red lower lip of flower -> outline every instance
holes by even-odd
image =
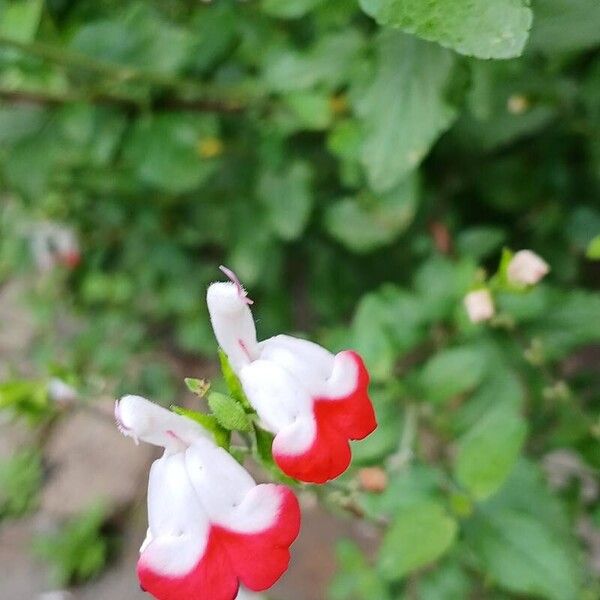
[[[78,266],[81,261],[81,256],[78,252],[70,251],[72,252],[67,252],[61,255],[61,262],[66,266],[71,269],[73,269]]]
[[[340,475],[348,468],[351,460],[350,440],[362,440],[375,430],[377,426],[375,414],[368,393],[369,375],[361,357],[353,351],[346,351],[358,367],[357,383],[353,391],[345,397],[333,400],[318,397],[314,401],[314,414],[316,425],[316,433],[313,443],[305,452],[296,455],[286,454],[284,450],[277,448],[277,436],[273,445],[273,457],[283,472],[292,477],[301,481],[316,483],[323,483]]]
[[[141,587],[160,600],[234,600],[241,584],[254,591],[263,591],[272,586],[287,569],[290,558],[289,546],[297,537],[300,527],[300,509],[297,499],[289,489],[283,486],[277,486],[282,497],[281,506],[275,523],[263,531],[250,534],[238,533],[219,526],[211,526],[206,548],[196,566],[186,576],[174,577],[157,572],[144,563],[144,553],[138,563],[138,575]],[[161,543],[158,538],[150,544]]]

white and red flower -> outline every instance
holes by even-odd
[[[148,533],[141,548],[137,571],[141,587],[159,600],[234,600],[241,584],[253,591],[265,590],[274,584],[287,568],[290,556],[289,547],[298,535],[300,524],[300,511],[297,499],[287,487],[273,484],[257,485],[250,475],[223,449],[216,446],[201,426],[191,420],[168,411],[138,396],[125,396],[115,405],[115,417],[120,430],[127,436],[166,448],[163,456],[152,464],[150,473],[148,495]]]
[[[336,477],[346,470],[351,460],[350,440],[360,440],[369,435],[377,426],[374,411],[368,395],[369,376],[361,357],[353,351],[346,350],[334,355],[315,343],[281,334],[258,343],[253,317],[248,305],[252,303],[234,273],[221,267],[231,281],[212,283],[207,292],[207,303],[214,332],[220,346],[227,355],[233,369],[238,376],[245,392],[265,428],[275,434],[272,451],[275,460],[284,473],[301,481],[321,483]]]

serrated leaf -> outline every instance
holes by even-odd
[[[454,58],[450,52],[437,46],[398,32],[388,31],[381,35],[377,43],[378,53],[377,71],[373,82],[363,93],[357,103],[357,111],[364,121],[365,137],[361,154],[361,161],[366,170],[371,187],[378,191],[386,191],[392,188],[405,178],[406,174],[420,164],[437,138],[450,127],[457,114],[456,108],[444,97],[454,66]]]
[[[210,388],[210,383],[206,380],[202,379],[190,378],[185,378],[184,381],[189,390],[196,395],[200,397],[204,397]]]
[[[207,398],[209,406],[220,425],[226,429],[232,431],[249,431],[251,427],[251,422],[248,416],[239,402],[227,395],[216,392],[211,392]]]
[[[429,500],[420,503],[400,508],[396,514],[393,523],[386,533],[379,552],[378,565],[380,571],[385,578],[392,581],[400,580],[407,574],[440,558],[454,543],[458,528],[456,521],[448,515],[444,508],[437,501]]]
[[[527,40],[533,17],[529,0],[486,0],[480,3],[469,0],[360,0],[360,6],[380,24],[400,28],[404,31],[453,49],[460,53],[481,58],[513,58],[521,55]]]
[[[396,240],[401,233],[407,229],[412,222],[417,208],[419,190],[417,173],[410,175],[387,193],[378,195],[368,194],[345,198],[331,205],[325,213],[325,227],[330,234],[348,248],[359,253],[369,252],[390,244]]]
[[[219,424],[215,416],[176,406],[170,406],[171,410],[175,413],[195,421],[212,434],[217,444],[222,447],[228,450],[230,446],[230,432]]]
[[[478,421],[459,442],[454,469],[457,480],[469,490],[477,500],[482,500],[494,493],[504,482],[509,475],[517,459],[525,440],[527,427],[524,418],[510,405],[504,404],[493,408]]]

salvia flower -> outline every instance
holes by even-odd
[[[80,263],[81,257],[79,243],[74,230],[66,225],[53,222],[44,221],[33,225],[31,235],[31,250],[38,269],[43,272],[48,272],[58,265],[73,269]]]
[[[258,343],[253,317],[249,307],[252,303],[234,273],[221,267],[231,281],[211,283],[207,293],[207,303],[214,332],[220,346],[227,356],[263,426],[275,435],[272,450],[275,461],[286,474],[301,481],[321,483],[338,476],[346,470],[351,460],[350,440],[363,439],[376,429],[376,419],[368,393],[369,376],[361,357],[353,351],[346,350],[334,355],[315,343],[281,334]]]
[[[508,265],[507,270],[507,276],[509,281],[516,285],[533,285],[539,282],[550,270],[549,265],[538,255],[530,250],[522,250],[515,253]]]
[[[265,590],[275,583],[289,565],[289,547],[298,535],[300,523],[300,510],[296,497],[287,487],[273,484],[257,484],[242,466],[223,449],[215,445],[207,432],[194,421],[171,412],[138,396],[125,396],[115,404],[115,417],[121,433],[134,439],[163,447],[165,451],[162,457],[154,462],[150,471],[148,493],[148,533],[141,547],[137,570],[141,587],[159,600],[234,600],[241,584],[253,591]]]

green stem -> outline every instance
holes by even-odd
[[[413,456],[413,450],[415,439],[417,433],[418,417],[418,408],[416,404],[412,403],[406,407],[404,424],[397,452],[392,455],[388,460],[388,467],[391,472],[401,470],[404,466],[410,462]]]
[[[96,59],[82,53],[40,42],[25,43],[0,35],[0,46],[11,48],[28,55],[69,68],[77,68],[105,75],[120,82],[136,81],[156,86],[174,89],[186,94],[193,95],[197,98],[213,98],[231,107],[235,105],[239,109],[244,104],[242,100],[243,90],[228,88],[220,88],[208,85],[197,80],[178,76],[167,75]]]

